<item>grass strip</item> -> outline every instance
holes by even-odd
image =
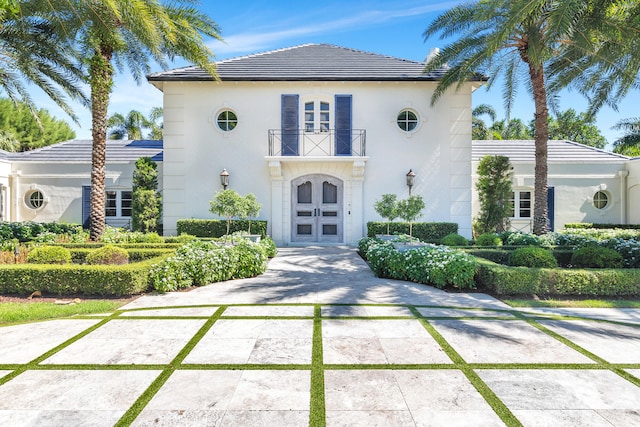
[[[117,309],[124,304],[124,302],[103,300],[84,300],[79,303],[75,304],[62,305],[51,302],[31,302],[27,303],[17,302],[4,302],[0,303],[0,326],[4,326],[43,320],[61,318],[67,318],[72,316],[111,312]]]
[[[314,317],[312,347],[311,377],[310,400],[310,412],[309,423],[310,427],[322,427],[326,426],[325,390],[324,375],[323,351],[322,334],[322,312],[320,304],[314,307]]]
[[[128,426],[135,420],[155,395],[181,364],[186,357],[206,334],[220,317],[226,308],[226,306],[220,306],[216,311],[189,341],[170,363],[166,365],[161,373],[122,416],[115,425],[116,427]]]
[[[409,307],[427,331],[441,347],[447,355],[463,373],[494,411],[507,426],[519,427],[523,425],[520,422],[510,410],[467,363],[462,357],[430,323],[422,317],[418,310],[414,307]]]
[[[593,299],[581,300],[559,299],[546,299],[542,300],[526,299],[517,299],[507,298],[502,300],[502,301],[512,307],[522,308],[527,307],[565,308],[640,308],[640,300],[609,300]]]
[[[324,370],[459,370],[458,366],[452,363],[453,364],[324,364]]]

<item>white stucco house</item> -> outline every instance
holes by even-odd
[[[179,218],[213,218],[208,203],[221,188],[220,172],[229,172],[229,187],[241,194],[254,193],[263,207],[258,218],[268,221],[268,232],[279,245],[310,244],[354,244],[366,234],[366,222],[381,220],[372,207],[382,194],[393,193],[404,199],[410,194],[421,194],[426,204],[421,221],[457,222],[460,234],[471,238],[472,219],[478,211],[475,187],[477,163],[484,154],[508,155],[514,167],[514,228],[529,231],[533,204],[533,141],[471,141],[472,92],[484,83],[483,76],[445,94],[434,107],[429,101],[442,73],[423,74],[423,63],[323,44],[309,44],[217,62],[219,81],[193,66],[147,75],[149,82],[163,92],[164,141],[109,141],[107,150],[106,223],[122,227],[130,225],[132,176],[136,159],[147,156],[158,162],[163,200],[164,235],[175,234]],[[566,222],[640,223],[640,161],[566,141],[549,141],[549,178],[552,227],[559,230]],[[0,153],[0,220],[87,222],[92,142],[73,140],[25,153]],[[415,173],[415,184],[410,189],[405,178],[409,171]]]

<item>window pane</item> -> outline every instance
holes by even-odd
[[[29,206],[34,209],[37,209],[43,206],[44,201],[44,197],[42,193],[39,191],[35,191],[30,194],[29,199]]]
[[[603,209],[607,207],[608,203],[608,196],[605,192],[601,191],[597,191],[599,192],[596,192],[593,199],[594,199],[594,206],[598,209]]]
[[[237,125],[237,116],[233,112],[229,110],[225,110],[218,115],[217,122],[219,128],[224,131],[229,131],[234,129]]]
[[[520,199],[519,203],[520,211],[520,218],[531,218],[531,192],[520,192]]]
[[[312,233],[312,226],[310,225],[301,224],[297,225],[297,234],[300,235],[311,235]]]
[[[399,113],[397,119],[397,123],[400,128],[404,131],[411,131],[415,129],[418,122],[417,115],[413,112],[409,110],[404,110]]]
[[[121,194],[121,216],[126,217],[130,217],[132,213],[132,192],[130,191],[122,191]]]
[[[111,216],[109,217],[117,216],[117,191],[105,191],[105,216]]]
[[[311,132],[314,130],[315,124],[314,103],[312,102],[307,102],[309,103],[305,103],[305,131],[307,132]]]
[[[308,181],[298,186],[297,191],[297,203],[302,204],[308,204],[312,203],[312,183]]]
[[[337,203],[337,186],[336,186],[325,181],[324,183],[323,181],[323,203],[328,204],[333,204]]]
[[[337,235],[337,225],[333,224],[324,224],[323,227],[323,235]]]

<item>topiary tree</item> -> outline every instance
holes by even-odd
[[[216,193],[214,199],[210,201],[210,212],[217,215],[227,218],[227,229],[225,239],[230,233],[230,227],[232,218],[244,215],[245,209],[245,199],[234,190],[230,189],[224,190]]]
[[[406,199],[398,201],[397,206],[398,216],[408,222],[410,226],[409,230],[410,242],[412,244],[412,223],[421,215],[421,211],[424,209],[425,205],[424,201],[420,195],[413,195]]]
[[[383,194],[381,200],[376,200],[374,207],[375,211],[384,219],[387,219],[387,234],[390,234],[390,223],[395,219],[399,217],[397,201],[397,196],[394,194]]]
[[[132,227],[133,231],[150,232],[156,232],[160,221],[161,209],[161,198],[157,190],[158,186],[158,177],[157,164],[148,157],[143,157],[136,161],[133,177],[132,208]]]
[[[248,233],[251,234],[251,219],[257,217],[259,213],[262,206],[257,200],[255,195],[252,193],[248,193],[244,198],[244,207],[243,211],[240,215],[240,218],[249,220],[248,227]]]
[[[479,177],[476,184],[480,205],[480,212],[475,221],[474,231],[478,234],[493,232],[501,232],[509,227],[509,218],[511,210],[510,202],[512,191],[512,167],[507,156],[487,156],[482,157],[478,165],[478,173]]]

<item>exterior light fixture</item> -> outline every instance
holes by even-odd
[[[413,187],[415,182],[415,178],[416,174],[410,169],[408,173],[406,175],[406,184],[409,188],[409,196],[411,196],[412,188]]]
[[[220,174],[220,181],[224,191],[225,190],[226,190],[229,184],[229,173],[226,169],[226,168],[222,170]]]

